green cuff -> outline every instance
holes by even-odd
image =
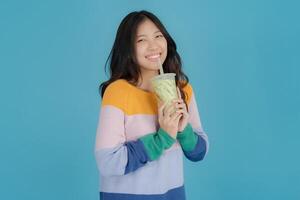
[[[182,132],[178,132],[177,137],[178,140],[181,146],[184,151],[192,151],[195,147],[197,143],[198,138],[196,134],[193,131],[193,130],[192,126],[188,123],[184,130]]]
[[[155,160],[160,157],[164,150],[170,148],[176,141],[176,139],[172,138],[168,133],[163,130],[164,129],[159,128],[158,132],[146,135],[139,138],[143,143],[150,160]]]

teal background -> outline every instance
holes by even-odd
[[[94,200],[98,199],[98,173],[94,157],[94,143],[100,105],[98,85],[108,77],[104,74],[104,64],[112,46],[117,28],[123,17],[131,11],[144,9],[154,12],[162,21],[177,43],[179,52],[183,60],[184,70],[189,77],[195,91],[203,126],[210,139],[210,150],[204,161],[196,163],[185,160],[185,182],[188,200],[236,200],[295,200],[300,199],[300,162],[299,158],[300,88],[299,73],[300,61],[299,48],[300,44],[299,1],[264,0],[240,1],[236,0],[186,1],[116,1],[76,0],[30,1],[1,0],[0,5],[0,87],[1,91],[0,116],[0,199],[11,200],[23,199],[30,200],[71,200],[75,199]]]

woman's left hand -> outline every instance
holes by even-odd
[[[179,99],[173,100],[174,105],[177,111],[175,112],[181,113],[183,114],[179,121],[178,126],[178,131],[181,132],[182,132],[188,123],[189,119],[189,114],[187,110],[186,105],[183,100],[181,96],[181,94],[179,89],[177,86],[177,91]]]

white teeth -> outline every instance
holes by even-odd
[[[160,55],[158,53],[157,55],[147,56],[147,58],[154,59],[160,57]]]

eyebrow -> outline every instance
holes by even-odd
[[[137,36],[138,37],[147,36],[143,34],[142,34]],[[159,29],[157,32],[156,30],[153,34],[160,32],[161,32]]]

